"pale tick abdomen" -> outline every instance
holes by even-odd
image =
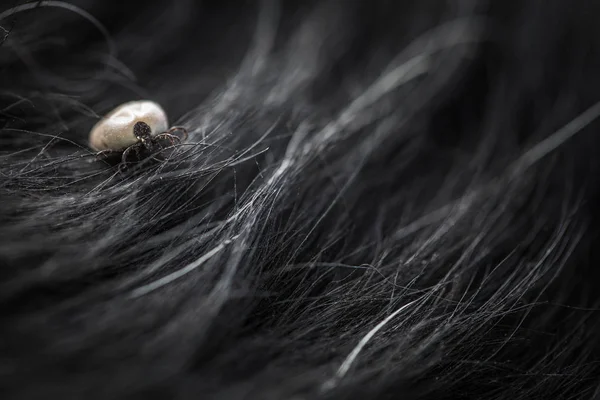
[[[93,149],[98,151],[107,150],[112,150],[116,151],[123,150],[139,141],[134,134],[134,125],[138,122],[143,122],[149,126],[151,130],[151,135],[155,136],[168,130],[168,123],[166,114],[162,108],[156,103],[151,101],[142,100],[125,103],[116,108],[95,124],[90,133],[90,145]]]

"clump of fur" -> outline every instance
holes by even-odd
[[[273,1],[232,6],[192,0],[146,5],[87,0],[74,4],[51,0],[1,9],[0,86],[0,385],[10,399],[88,398],[357,399],[501,399],[594,398],[599,382],[599,300],[596,267],[597,129],[598,104],[596,6],[558,2],[506,4],[481,2],[308,2],[300,7]],[[102,114],[123,102],[143,97],[162,103],[174,124],[186,126],[191,137],[160,163],[141,161],[134,170],[122,175],[115,166],[97,161],[87,143],[88,130]]]

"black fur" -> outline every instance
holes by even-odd
[[[600,3],[591,1],[376,1],[234,2],[185,0],[152,2],[76,0],[32,2],[5,1],[0,7],[0,387],[2,399],[594,399],[600,390],[600,275],[598,268],[599,123]],[[187,127],[190,137],[158,164],[141,159],[134,174],[119,174],[117,166],[96,160],[86,138],[97,119],[121,103],[135,99],[154,99],[166,109],[171,123]]]

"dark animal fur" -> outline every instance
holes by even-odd
[[[0,7],[0,382],[2,399],[553,399],[593,399],[600,390],[600,286],[597,208],[600,170],[598,124],[600,93],[600,3],[589,1],[371,1],[243,2],[82,0],[70,3],[43,0],[34,7],[7,0]],[[140,160],[135,173],[119,174],[117,167],[96,160],[86,141],[89,130],[99,117],[123,102],[142,98],[157,101],[166,109],[173,124],[186,126],[191,136],[158,164]]]

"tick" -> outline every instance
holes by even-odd
[[[126,165],[128,157],[133,150],[139,162],[142,151],[152,153],[163,148],[160,141],[167,140],[173,145],[179,144],[188,137],[188,131],[183,127],[177,126],[168,128],[168,121],[165,111],[155,102],[144,100],[124,103],[109,113],[93,126],[90,132],[90,145],[94,150],[98,151],[97,155],[101,158],[110,154],[121,153],[121,166]],[[178,137],[174,133],[178,131],[182,132],[183,138]]]

